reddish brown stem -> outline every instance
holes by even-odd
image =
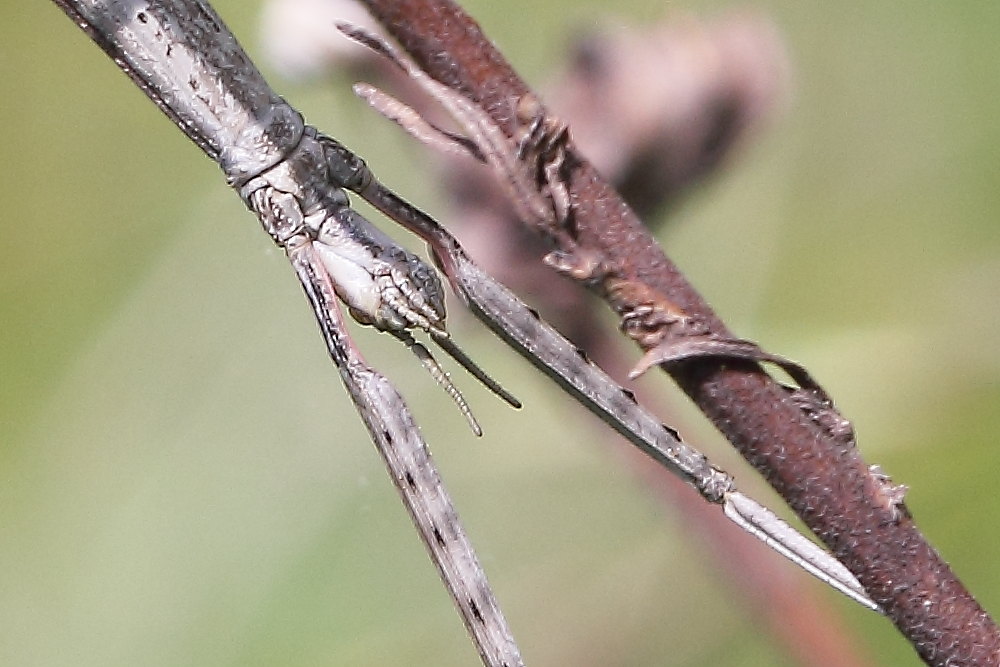
[[[787,392],[754,363],[703,359],[672,366],[668,372],[746,459],[767,479],[802,519],[854,573],[926,663],[937,665],[1000,665],[1000,633],[994,623],[928,543],[882,479],[872,473],[852,444],[823,428],[790,399]],[[572,227],[551,239],[563,250],[600,258],[604,277],[590,284],[620,315],[647,303],[675,308],[698,321],[710,334],[728,339],[732,334],[670,261],[624,201],[569,144],[565,177],[573,207]],[[433,77],[477,103],[510,138],[517,131],[517,103],[529,90],[469,16],[449,0],[365,0],[370,11],[416,61]],[[655,330],[632,336],[647,350],[662,339]]]

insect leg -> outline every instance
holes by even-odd
[[[519,409],[523,406],[520,401],[484,371],[460,348],[454,342],[450,337],[432,334],[431,335],[436,344],[464,368],[468,372],[492,392],[515,409]]]

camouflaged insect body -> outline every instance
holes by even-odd
[[[447,336],[444,328],[445,310],[443,286],[436,272],[418,257],[400,246],[350,207],[347,194],[330,178],[327,152],[335,149],[311,128],[307,128],[301,141],[284,161],[247,183],[240,192],[261,218],[270,235],[282,246],[311,242],[331,277],[338,297],[346,303],[352,316],[361,323],[389,332],[418,328],[439,336]]]

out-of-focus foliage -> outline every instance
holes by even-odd
[[[0,10],[5,178],[0,179],[0,532],[0,663],[15,665],[473,664],[475,656],[326,357],[292,274],[216,170],[58,10],[43,3],[7,3]],[[922,528],[988,610],[1000,610],[996,433],[1000,432],[1000,232],[1000,77],[1000,6],[981,2],[774,2],[757,5],[771,13],[788,39],[797,89],[787,116],[676,212],[662,236],[665,247],[738,332],[807,364],[855,422],[865,457],[911,488],[907,501]],[[371,359],[400,383],[436,454],[529,661],[539,665],[776,665],[785,661],[672,522],[606,450],[587,444],[595,429],[544,381],[471,322],[455,321],[456,335],[527,402],[527,409],[513,415],[456,372],[488,434],[474,442],[460,417],[403,348],[368,331],[358,334]],[[295,85],[275,78],[273,83],[314,122],[365,155],[384,180],[430,209],[442,208],[418,147],[351,98],[347,80]],[[607,15],[608,2],[469,1],[465,3],[530,82],[541,82],[571,31]],[[866,651],[881,664],[916,664],[911,651],[884,619],[837,600]],[[219,11],[253,54],[257,46],[257,3],[217,2]],[[663,3],[629,0],[612,5],[622,22],[659,19]],[[752,477],[704,425],[684,434],[709,447],[748,483]],[[669,3],[674,10],[723,11],[722,3]]]

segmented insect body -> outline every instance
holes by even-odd
[[[514,407],[520,407],[520,403],[475,365],[451,340],[445,328],[445,303],[443,285],[436,271],[421,259],[392,240],[351,207],[346,192],[336,185],[345,178],[362,183],[371,175],[361,161],[343,173],[331,173],[330,165],[344,163],[330,160],[327,152],[344,150],[336,142],[306,127],[301,141],[283,161],[246,183],[241,189],[241,195],[259,216],[266,230],[282,247],[291,248],[309,244],[318,256],[338,298],[346,304],[351,315],[358,322],[392,334],[409,348],[457,405],[477,436],[482,432],[463,396],[424,345],[413,339],[410,329],[422,329],[451,356],[492,391]]]

